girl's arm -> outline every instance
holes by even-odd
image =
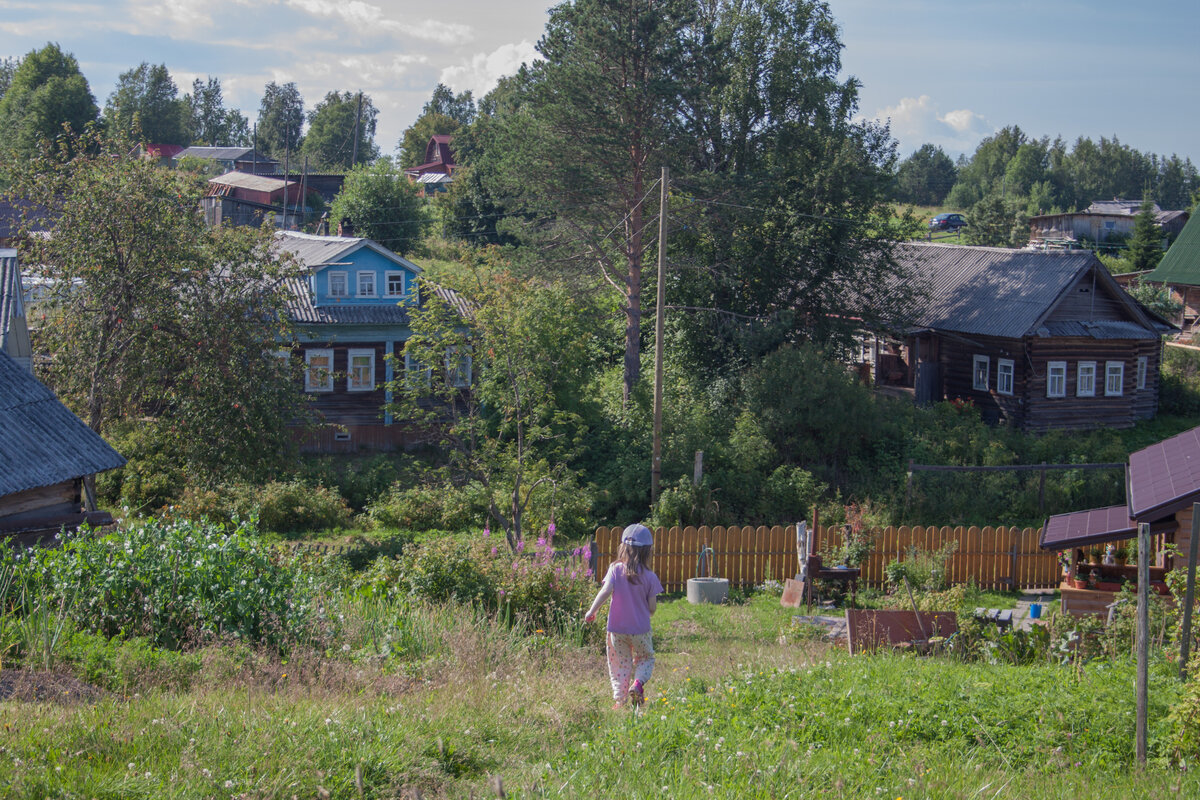
[[[606,579],[585,615],[585,622],[591,622],[595,620],[598,610],[611,595],[613,591],[612,580]]]
[[[653,615],[655,613],[657,605],[657,600],[656,596],[651,596],[648,601],[647,606],[650,615]]]

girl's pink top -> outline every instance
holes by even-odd
[[[637,583],[631,583],[625,572],[625,564],[616,561],[610,565],[603,582],[612,586],[611,602],[606,630],[615,633],[636,635],[650,632],[651,628],[650,620],[649,601],[664,590],[657,576],[651,570],[644,568],[637,573]]]

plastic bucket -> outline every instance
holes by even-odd
[[[1029,617],[1032,619],[1040,619],[1042,610],[1042,605],[1039,603],[1031,603],[1029,607]]]

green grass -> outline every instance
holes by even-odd
[[[0,780],[6,798],[166,798],[332,796],[363,798],[492,796],[490,781],[499,776],[510,798],[623,797],[886,797],[890,798],[1153,797],[1197,796],[1200,777],[1166,767],[1165,718],[1178,689],[1168,665],[1156,666],[1151,685],[1150,767],[1139,771],[1133,759],[1133,665],[1003,667],[883,655],[851,658],[840,648],[778,636],[796,612],[761,594],[737,606],[692,606],[678,598],[665,599],[654,619],[657,663],[645,712],[611,711],[601,649],[576,647],[552,636],[521,636],[462,606],[414,608],[407,624],[422,640],[400,661],[371,654],[359,632],[350,653],[293,653],[286,661],[234,645],[199,650],[200,672],[185,689],[156,682],[152,660],[144,658],[143,688],[128,686],[93,705],[0,703]]]

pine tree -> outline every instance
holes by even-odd
[[[1162,242],[1163,234],[1156,221],[1155,204],[1148,195],[1144,200],[1136,217],[1134,232],[1128,243],[1127,260],[1131,262],[1135,271],[1154,270],[1163,256]]]

